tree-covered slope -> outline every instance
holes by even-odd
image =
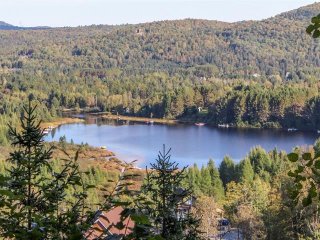
[[[318,46],[310,37],[305,34],[305,29],[309,22],[311,17],[320,12],[320,4],[317,3],[261,21],[248,21],[233,23],[191,19],[175,21],[164,21],[134,25],[108,26],[96,26],[73,28],[62,28],[39,31],[5,31],[0,33],[1,52],[10,53],[10,59],[2,55],[2,66],[17,67],[17,62],[23,56],[27,55],[29,59],[24,59],[18,67],[34,65],[40,68],[46,68],[48,64],[44,60],[48,60],[56,66],[61,66],[62,62],[67,68],[80,69],[86,68],[95,69],[102,69],[119,67],[138,71],[157,70],[161,69],[169,73],[182,72],[200,77],[211,77],[212,75],[226,78],[235,77],[250,77],[260,75],[267,76],[278,75],[284,78],[304,78],[304,75],[315,71],[315,68],[320,66]],[[193,67],[208,65],[205,69],[194,70]]]
[[[172,21],[164,21],[132,25],[121,25],[117,26],[99,25],[71,28],[60,28],[28,30],[0,30],[0,143],[5,141],[5,122],[14,120],[23,100],[31,93],[41,106],[40,116],[47,119],[55,115],[60,108],[74,108],[97,107],[103,111],[111,111],[115,113],[149,117],[181,118],[193,121],[207,121],[215,124],[226,123],[236,126],[279,127],[292,127],[314,129],[320,129],[320,118],[317,113],[320,102],[319,91],[320,61],[319,43],[308,35],[305,30],[310,21],[310,17],[320,12],[320,2],[261,21],[246,21],[234,23],[191,19]],[[198,112],[200,106],[204,111]]]
[[[17,29],[17,27],[7,23],[3,21],[0,21],[0,29],[3,30],[9,30],[12,29],[10,30]]]
[[[45,26],[29,27],[21,27],[13,25],[10,24],[3,21],[0,21],[0,30],[36,30],[45,29],[49,29],[50,27]]]

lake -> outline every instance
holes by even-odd
[[[87,117],[85,123],[79,123],[63,125],[55,129],[45,137],[45,141],[58,141],[61,136],[66,136],[68,143],[72,139],[76,144],[85,143],[97,147],[104,146],[115,153],[118,158],[127,161],[138,160],[137,165],[142,168],[154,161],[157,156],[158,151],[162,149],[164,143],[167,148],[171,147],[172,158],[182,166],[189,165],[196,163],[200,166],[207,163],[209,159],[214,159],[218,167],[224,156],[228,155],[236,161],[243,159],[252,147],[259,145],[267,150],[271,150],[275,148],[287,151],[291,151],[293,147],[297,146],[313,144],[320,135],[314,132],[305,132],[299,131],[293,132],[289,132],[285,130],[261,129],[222,129],[209,126],[200,126],[181,124],[174,125],[148,124],[125,121],[108,120],[95,117]]]

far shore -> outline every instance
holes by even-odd
[[[92,109],[81,109],[81,111],[76,111],[72,109],[64,109],[64,112],[71,112],[75,111],[77,113],[84,113],[89,115],[94,116],[100,117],[104,119],[119,120],[138,122],[150,124],[150,123],[169,124],[173,125],[176,124],[194,124],[203,123],[204,125],[211,126],[223,129],[229,129],[227,128],[234,129],[271,129],[291,131],[293,132],[298,131],[315,131],[320,134],[320,130],[314,129],[303,129],[290,128],[278,126],[271,127],[255,126],[249,125],[237,126],[230,124],[226,127],[218,127],[220,126],[206,121],[202,122],[189,119],[174,119],[158,118],[138,117],[134,116],[118,115],[107,112],[97,111],[91,112]],[[58,120],[58,126],[64,124],[81,122],[85,120],[76,118],[62,118]],[[54,125],[55,127],[54,120],[53,123],[54,124],[48,123],[41,124],[46,127]],[[66,122],[63,121],[66,120]]]
[[[42,122],[40,125],[41,128],[44,129],[50,127],[51,127],[55,128],[60,126],[61,125],[73,123],[84,122],[84,119],[76,118],[57,118],[57,119],[47,122]]]
[[[182,122],[178,120],[168,119],[154,118],[136,117],[119,115],[105,114],[101,114],[101,117],[105,119],[122,120],[133,121],[137,122],[141,122],[150,123],[150,122],[166,124],[173,124],[182,123]]]

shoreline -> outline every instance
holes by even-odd
[[[170,125],[183,124],[189,124],[196,125],[198,122],[191,120],[175,119],[155,118],[141,117],[121,115],[116,115],[109,112],[92,112],[81,111],[77,112],[87,114],[91,116],[101,117],[103,119],[130,121],[144,123],[148,124],[153,123],[166,124]],[[315,132],[320,134],[317,129],[297,129],[290,131],[292,128],[280,127],[265,127],[249,126],[245,125],[243,126],[239,126],[229,125],[229,127],[220,127],[214,123],[203,122],[205,126],[209,126],[221,129],[246,129],[250,130],[251,129],[266,130],[270,129],[271,130],[279,130],[291,132],[301,131],[306,132]],[[76,118],[65,117],[67,118],[60,118],[62,119],[55,127],[65,124],[71,123],[84,122],[85,120],[80,118],[74,117]],[[63,122],[64,119],[67,119],[67,122]],[[48,123],[45,123],[48,128]],[[51,121],[54,123],[55,121]],[[50,123],[52,122],[47,122]]]
[[[172,124],[170,125],[181,123],[186,123],[188,122],[183,122],[178,120],[170,119],[151,118],[139,117],[128,116],[120,115],[115,115],[102,113],[100,114],[93,114],[91,115],[99,116],[104,119],[118,120],[131,121],[137,122],[152,123],[150,122],[165,124]]]
[[[104,119],[118,120],[127,121],[139,122],[143,123],[150,124],[150,121],[153,121],[154,123],[167,124],[173,125],[178,124],[190,124],[195,125],[199,122],[187,120],[171,119],[152,118],[131,116],[119,115],[109,114],[105,112],[100,112],[98,113],[89,113],[89,115],[94,116],[100,117]],[[317,130],[313,129],[296,129],[292,131],[288,130],[292,128],[278,127],[267,127],[245,126],[236,126],[230,125],[227,127],[220,127],[217,125],[212,123],[204,122],[203,122],[205,126],[209,126],[214,127],[220,129],[224,129],[255,130],[278,130],[292,132],[302,131],[305,132],[311,132],[316,131],[317,133]]]
[[[58,127],[62,125],[74,123],[84,122],[86,120],[78,118],[65,117],[61,117],[63,118],[58,118],[54,120],[46,122],[42,122],[40,125],[41,128],[44,129],[49,127],[53,127],[54,128]]]

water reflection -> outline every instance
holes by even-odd
[[[131,121],[103,119],[90,116],[92,117],[85,117],[85,123],[80,123],[64,125],[51,132],[46,138],[47,141],[58,141],[60,137],[65,135],[69,142],[72,138],[75,143],[88,143],[94,146],[104,146],[113,151],[121,158],[128,161],[139,159],[139,166],[143,167],[156,158],[158,150],[162,147],[162,144],[172,147],[172,157],[182,165],[205,164],[210,158],[215,160],[218,165],[226,154],[238,161],[244,158],[245,156],[253,146],[260,145],[267,150],[278,149],[289,151],[294,147],[298,145],[311,145],[319,135],[313,132],[288,132],[284,130],[239,129],[221,129],[208,126],[204,126],[200,127],[192,125],[185,125],[181,124],[173,125],[164,125],[158,124],[148,125]]]

